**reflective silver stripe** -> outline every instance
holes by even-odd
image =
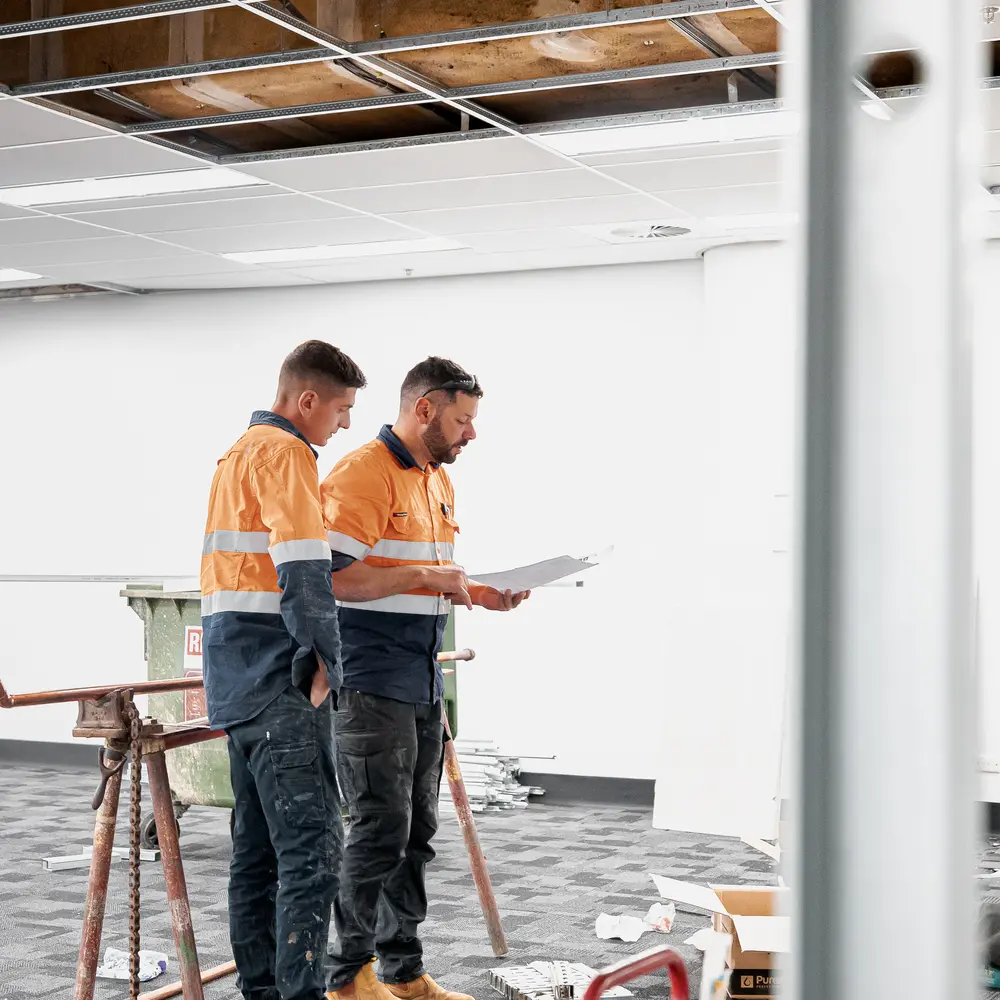
[[[350,602],[338,602],[341,607],[369,611],[377,611],[391,613],[433,615],[442,615],[450,613],[451,602],[443,597],[427,595],[401,594],[371,601],[358,603]]]
[[[280,614],[281,592],[251,592],[219,591],[202,597],[201,612],[203,617],[223,612],[242,612],[268,614]]]
[[[439,561],[451,562],[455,550],[453,543],[426,541],[412,541],[380,539],[371,550],[371,555],[392,559],[432,562]]]
[[[269,552],[276,567],[286,562],[312,560],[329,560],[331,555],[330,547],[326,539],[299,539],[278,543],[270,547]]]
[[[269,535],[267,531],[257,532],[229,530],[217,530],[204,536],[203,554],[209,554],[214,551],[226,551],[252,553],[267,553],[269,544]]]
[[[362,561],[371,549],[359,541],[343,533],[328,531],[327,538],[331,550],[345,554]]]

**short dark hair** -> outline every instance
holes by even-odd
[[[285,359],[280,370],[279,384],[284,386],[291,382],[304,383],[320,383],[338,391],[350,388],[365,388],[367,381],[359,366],[337,347],[319,340],[310,340],[299,345]]]
[[[450,401],[454,402],[459,391],[480,399],[484,394],[478,379],[453,361],[436,356],[432,356],[413,367],[405,376],[401,389],[401,398],[417,398],[437,389],[447,392]]]

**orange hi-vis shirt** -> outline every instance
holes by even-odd
[[[321,508],[315,450],[289,421],[269,411],[254,412],[249,429],[218,463],[211,490],[201,566],[204,677],[209,720],[214,728],[225,728],[250,720],[291,685],[306,687],[317,669],[317,654],[325,664],[332,691],[340,688],[340,645],[336,605],[330,582],[331,559]]]
[[[359,559],[374,567],[452,564],[458,525],[454,517],[454,488],[443,466],[418,467],[405,446],[387,424],[376,439],[341,459],[321,485],[321,493],[334,573]],[[443,696],[443,678],[435,656],[440,649],[452,603],[441,594],[424,590],[415,591],[361,603],[339,602],[339,613],[344,687],[413,704],[437,703]]]

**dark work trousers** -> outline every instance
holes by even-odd
[[[392,985],[413,981],[424,974],[422,947],[416,932],[426,916],[425,866],[436,856],[430,842],[438,827],[438,797],[443,761],[443,730],[440,705],[414,705],[342,688],[335,720],[338,769],[342,793],[349,808],[350,824],[345,846],[339,893],[334,906],[338,945],[331,957],[329,988],[334,991],[351,982],[373,955],[379,956],[383,981]]]
[[[337,889],[343,838],[333,745],[333,710],[330,696],[317,710],[298,688],[290,687],[255,718],[228,730],[228,743],[235,804],[235,820],[229,888],[230,937],[241,993],[246,1000],[323,1000],[325,992],[325,966],[331,908]]]

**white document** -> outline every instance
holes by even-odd
[[[564,555],[528,565],[500,572],[483,574],[468,573],[469,579],[502,591],[510,590],[515,593],[537,588],[598,565],[598,559],[593,556],[577,559]]]
[[[710,888],[676,880],[655,874],[651,875],[661,897],[667,899],[708,910],[715,913],[728,914],[728,911],[714,891]]]

